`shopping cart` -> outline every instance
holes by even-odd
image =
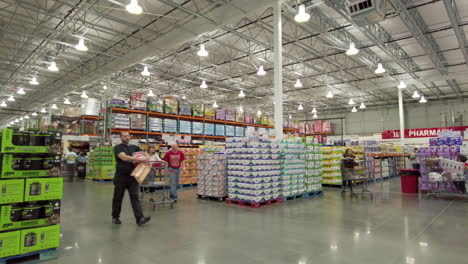
[[[354,161],[356,162],[356,166],[355,166],[353,175],[349,176],[349,180],[351,181],[351,185],[352,187],[350,191],[350,197],[353,197],[357,198],[360,196],[363,198],[368,198],[373,199],[373,193],[369,190],[368,189],[368,183],[372,178],[367,176],[368,174],[365,169],[365,160],[357,160],[359,161]],[[356,190],[358,186],[362,189],[357,191]],[[345,189],[343,189],[342,194],[343,196],[345,193]],[[341,168],[343,172],[343,165],[341,165]]]
[[[154,211],[156,206],[168,206],[172,209],[174,206],[174,201],[170,197],[170,188],[168,168],[166,162],[158,161],[150,162],[151,170],[149,174],[145,179],[140,185],[140,199],[143,204],[148,204]]]

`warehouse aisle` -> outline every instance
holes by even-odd
[[[149,225],[139,227],[135,225],[128,197],[125,197],[121,226],[111,225],[110,209],[113,185],[94,183],[66,183],[63,204],[63,235],[59,259],[47,263],[177,263],[218,264],[297,263],[301,264],[312,263],[389,263],[464,263],[468,255],[466,248],[468,237],[459,235],[468,233],[467,225],[454,225],[450,223],[460,223],[468,217],[468,209],[463,201],[441,200],[419,200],[416,195],[403,195],[399,193],[399,178],[371,186],[376,195],[374,201],[342,199],[338,189],[327,189],[324,198],[292,201],[288,206],[275,206],[256,209],[239,208],[220,203],[195,200],[195,189],[181,191],[182,198],[174,210],[158,209],[154,212],[147,211],[153,218]]]

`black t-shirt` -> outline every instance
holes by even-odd
[[[130,176],[130,175],[134,168],[134,166],[133,162],[127,162],[122,160],[117,156],[123,151],[126,155],[131,156],[136,152],[142,151],[138,146],[134,145],[128,145],[128,146],[122,143],[116,146],[115,146],[114,150],[116,161],[116,174],[115,172],[116,177],[119,176]]]

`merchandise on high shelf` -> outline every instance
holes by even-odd
[[[223,124],[215,124],[215,135],[218,136],[225,136],[225,127],[227,127]]]
[[[306,153],[306,165],[305,180],[305,184],[306,192],[315,192],[323,190],[322,185],[322,144],[318,142],[316,138],[309,136],[305,138],[306,144],[305,142],[307,152]]]
[[[130,129],[130,115],[128,114],[116,113],[112,113],[112,118],[111,122],[112,122],[111,126],[112,128],[123,129]]]
[[[164,113],[169,114],[174,114],[174,115],[178,114],[178,103],[177,99],[175,99],[171,97],[166,97],[164,100]]]
[[[200,122],[198,122],[194,121],[193,123],[192,121],[192,133],[198,135],[202,135],[204,132],[204,123]]]
[[[147,95],[143,93],[137,92],[129,92],[130,96],[130,105],[131,109],[147,111]]]
[[[179,100],[179,115],[187,116],[191,116],[192,114],[192,107],[190,103],[184,100]]]
[[[216,107],[215,113],[216,117],[215,115],[216,120],[226,120],[226,111],[225,109],[217,108]]]
[[[283,139],[280,144],[281,154],[281,189],[283,197],[288,197],[292,195],[302,194],[305,193],[305,169],[306,171],[305,163],[306,151],[305,147],[302,143],[302,138],[291,138],[289,139]],[[272,166],[272,169],[276,169],[276,166]]]
[[[170,119],[166,118],[164,119],[163,120],[163,131],[167,133],[177,133],[178,131],[178,123],[176,119]]]
[[[42,133],[23,131],[18,131],[11,129],[2,129],[2,171],[0,179],[0,186],[2,193],[0,200],[0,258],[9,257],[59,247],[60,243],[60,200],[63,196],[63,179],[60,174],[59,166],[61,151],[61,134],[56,132],[48,133]]]
[[[341,171],[340,162],[343,157],[344,152],[345,148],[343,147],[322,147],[322,158],[323,184],[336,185],[342,185],[342,178]]]
[[[163,130],[163,120],[162,118],[150,117],[149,118],[149,131],[152,132],[162,132]]]
[[[99,146],[93,150],[88,153],[88,170],[87,177],[94,179],[113,179],[115,172],[115,164],[116,164],[114,152],[114,148],[111,146]]]
[[[112,107],[120,108],[124,108],[126,109],[130,108],[130,97],[128,96],[116,95],[115,94],[111,100],[110,105]]]
[[[250,140],[246,138],[233,137],[226,139],[226,149],[228,164],[228,195],[231,200],[235,200],[256,203],[278,199],[281,195],[280,178],[281,178],[279,146],[277,142],[267,138],[265,139]]]
[[[143,114],[132,114],[130,115],[131,129],[134,130],[142,130],[142,131],[146,130],[146,118],[147,116]]]
[[[180,120],[179,123],[179,132],[183,134],[192,134],[192,122],[190,121]]]
[[[226,164],[226,155],[223,153],[211,153],[206,151],[203,153],[198,155],[197,161],[198,167],[198,176],[197,193],[198,195],[216,198],[223,198],[227,197],[227,187]]]

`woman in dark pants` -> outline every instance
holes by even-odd
[[[454,184],[458,190],[462,193],[466,193],[466,188],[465,181],[468,180],[466,177],[466,175],[463,175],[463,181],[454,181]],[[460,162],[466,163],[467,159],[467,157],[463,155],[458,155],[457,157],[457,161]]]
[[[350,149],[346,149],[346,150],[341,161],[342,181],[342,185],[343,187],[342,192],[343,194],[346,190],[346,185],[348,185],[351,192],[352,192],[352,179],[354,175],[354,168],[356,164],[355,159],[356,158],[353,153],[354,152]]]

